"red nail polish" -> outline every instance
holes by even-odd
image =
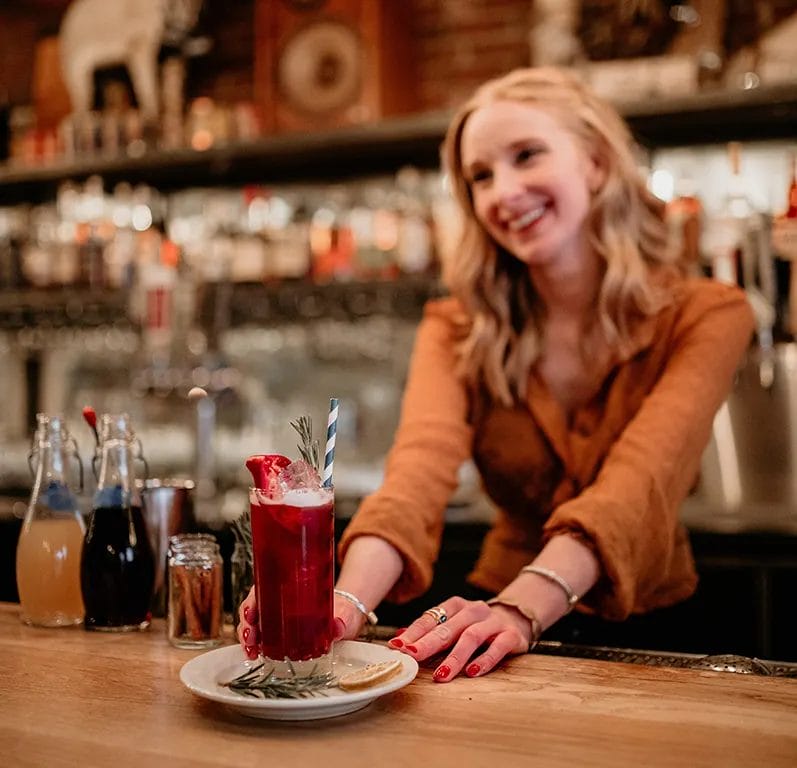
[[[403,647],[403,642],[399,639],[394,637],[389,642],[388,640],[388,644],[395,648],[399,648]]]
[[[341,618],[336,617],[334,620],[333,635],[333,640],[338,640],[342,639],[345,634],[346,630],[346,625]]]
[[[405,649],[413,653],[417,653],[418,651],[417,647],[413,645],[407,645],[406,644]]]
[[[396,630],[395,635],[396,638],[405,632],[407,628],[405,626],[404,628],[400,628]]]
[[[251,628],[247,627],[246,626],[243,630],[242,634],[243,638],[245,644],[248,644],[249,637],[251,634]]]
[[[246,645],[244,649],[247,656],[247,657],[251,658],[255,658],[257,654],[257,649],[253,646]]]
[[[244,608],[244,620],[251,624],[256,624],[256,617],[253,610],[249,607]]]
[[[478,675],[481,670],[481,668],[478,664],[474,663],[467,668],[466,673],[469,677],[473,677]]]
[[[436,669],[433,675],[433,679],[445,679],[450,675],[451,671],[450,667],[447,665],[442,665]]]

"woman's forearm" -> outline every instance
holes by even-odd
[[[398,580],[403,568],[402,558],[397,550],[385,540],[375,536],[360,536],[353,540],[346,553],[336,586],[355,595],[369,610],[373,610],[381,601]]]
[[[595,584],[599,577],[601,566],[589,548],[573,537],[565,535],[560,535],[552,538],[533,561],[533,565],[553,571],[564,579],[577,595],[582,596]],[[535,573],[522,572],[500,593],[499,597],[508,599],[533,611],[544,629],[549,627],[567,613],[569,608],[566,595],[563,589],[550,579]]]

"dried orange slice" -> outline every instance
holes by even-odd
[[[369,664],[364,667],[341,676],[338,681],[338,686],[344,690],[356,690],[366,688],[386,681],[398,673],[402,667],[402,663],[400,659]]]

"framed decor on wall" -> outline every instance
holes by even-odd
[[[325,129],[375,121],[388,116],[411,111],[415,106],[410,4],[403,2],[373,2],[369,0],[257,0],[255,15],[255,99],[261,108],[267,130],[277,132]]]

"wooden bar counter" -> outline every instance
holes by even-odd
[[[679,768],[750,766],[770,768],[797,767],[797,680],[697,670],[662,668],[533,654],[513,659],[488,677],[434,684],[428,667],[409,686],[381,698],[364,710],[338,718],[298,723],[280,723],[246,718],[193,695],[178,680],[181,666],[198,653],[170,647],[161,621],[144,633],[113,635],[74,629],[47,630],[25,627],[18,619],[19,606],[0,603],[0,765],[6,768],[21,766],[291,766],[337,768],[386,766],[475,767],[534,766],[580,768],[587,766],[671,766]]]

